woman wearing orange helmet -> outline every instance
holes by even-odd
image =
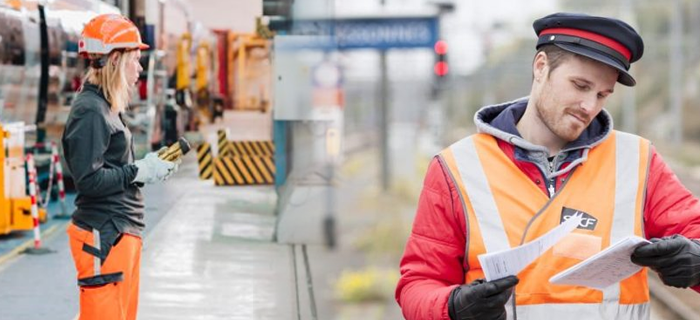
[[[79,44],[79,53],[91,62],[81,90],[74,101],[62,138],[65,159],[73,177],[77,191],[76,206],[68,231],[71,250],[77,270],[78,284],[80,288],[80,319],[121,320],[136,319],[138,299],[140,259],[142,243],[141,236],[144,226],[144,203],[140,188],[144,184],[166,180],[177,168],[177,164],[162,160],[154,153],[148,153],[144,159],[134,161],[133,138],[121,116],[128,106],[130,94],[142,68],[139,63],[140,51],[150,47],[142,42],[138,29],[130,20],[118,14],[104,14],[94,18],[85,25]]]

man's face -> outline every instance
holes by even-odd
[[[577,57],[571,57],[561,62],[559,66],[547,75],[549,69],[545,66],[536,103],[537,114],[542,122],[555,135],[561,139],[568,142],[576,140],[603,108],[607,97],[612,94],[618,75],[618,71],[606,65],[589,59]]]

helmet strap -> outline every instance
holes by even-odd
[[[90,60],[90,66],[95,69],[99,69],[103,68],[107,64],[109,56],[108,55],[104,55],[99,58]]]

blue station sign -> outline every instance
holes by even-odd
[[[310,20],[296,20],[291,23],[289,31],[291,35],[320,36],[326,36],[331,39],[334,47],[339,50],[356,49],[380,49],[403,48],[432,48],[438,39],[439,29],[438,17],[395,17],[385,18],[369,18]]]

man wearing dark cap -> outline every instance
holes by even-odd
[[[401,263],[401,277],[395,295],[406,319],[650,319],[647,268],[604,290],[548,283],[551,277],[626,237],[636,236],[650,238],[652,243],[636,248],[631,258],[634,263],[652,268],[667,285],[700,291],[700,244],[694,240],[700,238],[700,203],[679,181],[647,139],[613,130],[612,118],[603,108],[607,98],[614,92],[616,81],[629,87],[637,84],[629,72],[630,65],[642,57],[644,47],[642,39],[633,28],[620,20],[579,14],[556,13],[537,20],[533,26],[538,37],[533,65],[533,83],[529,97],[480,109],[474,119],[479,132],[455,143],[436,156],[429,167],[414,223]],[[480,254],[508,249],[536,239],[575,215],[583,215],[579,226],[516,276],[486,282],[478,258]]]

